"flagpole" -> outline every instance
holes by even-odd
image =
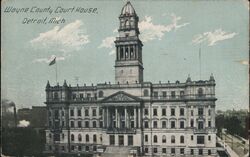
[[[200,43],[199,52],[199,69],[200,79],[201,81],[201,45]]]
[[[57,62],[54,64],[56,64],[55,68],[56,74],[56,85],[58,83],[57,76]]]

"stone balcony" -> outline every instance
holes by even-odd
[[[107,128],[106,132],[108,133],[106,134],[136,134],[136,129],[134,128]]]

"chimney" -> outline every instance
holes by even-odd
[[[14,105],[14,117],[15,127],[17,127],[17,118],[16,111],[16,107]]]

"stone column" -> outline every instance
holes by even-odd
[[[141,127],[141,111],[140,113],[141,109],[142,108],[138,107],[138,125],[140,129]]]
[[[127,108],[125,106],[125,119],[124,117],[125,123],[125,128],[127,128]]]
[[[106,109],[102,108],[102,118],[103,128],[107,127],[106,126],[105,121],[105,110]]]
[[[106,114],[107,118],[107,129],[109,126],[109,111],[107,106],[106,110],[107,116]]]
[[[115,107],[115,114],[116,126],[114,127],[118,128],[118,114],[117,107]]]
[[[134,127],[137,128],[137,117],[136,108],[138,107],[134,107]]]

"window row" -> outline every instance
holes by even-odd
[[[97,150],[97,146],[93,145],[95,146],[84,146],[80,145],[76,146],[75,145],[71,145],[70,149],[72,150],[70,151],[86,151],[87,152],[92,151],[96,152]],[[66,151],[67,146],[66,148],[66,146],[62,146],[60,147],[61,151]],[[49,151],[52,151],[52,149],[53,151],[52,146],[50,146],[48,147]],[[55,148],[58,149],[58,147]],[[56,151],[58,151],[57,149]]]
[[[179,114],[176,113],[176,110],[178,109],[172,108],[170,110],[170,116],[177,116],[177,115],[181,116],[185,116],[185,110],[184,108],[180,108],[179,110]],[[166,108],[162,108],[161,110],[161,114],[159,114],[159,110],[157,108],[153,108],[153,116],[157,116],[159,115],[163,116],[167,116],[167,110]],[[198,108],[198,116],[203,116],[204,114],[204,108]],[[149,109],[147,108],[144,109],[144,114],[145,116],[149,115]],[[211,117],[211,111],[209,108],[207,112],[209,117],[210,115]],[[194,116],[194,110],[191,110],[190,113],[191,116]]]
[[[170,154],[168,153],[172,154],[176,154],[178,149],[178,148],[171,148],[169,153],[168,151],[167,153],[167,148],[157,148],[153,148],[153,153],[155,153],[155,154],[160,152],[158,152],[159,150],[160,149],[161,149],[161,153],[164,154]],[[179,152],[181,154],[186,154],[185,152],[185,148],[179,148]],[[202,149],[198,149],[198,155],[204,155],[204,150]],[[146,154],[149,153],[149,148],[146,147],[144,150],[144,151]],[[209,155],[213,154],[212,153],[212,152],[209,148],[207,151],[208,156]],[[194,149],[190,149],[190,155],[194,155]]]
[[[197,138],[197,144],[205,144],[205,136],[202,136],[198,135]],[[154,135],[153,138],[153,143],[160,143],[160,141],[158,139],[159,135]],[[168,143],[175,144],[176,142],[176,136],[172,135],[170,139],[170,142]],[[161,138],[161,143],[167,143],[167,140],[166,135],[162,135]],[[179,138],[179,143],[185,144],[183,143],[185,143],[185,138],[182,134]],[[147,135],[144,135],[144,140],[145,142],[149,142],[149,135],[145,134]],[[192,134],[190,138],[192,142],[194,139],[194,135],[193,136]],[[208,135],[208,141],[211,141],[211,137],[212,136]]]
[[[80,128],[85,127],[86,128],[90,128],[90,127],[94,128],[101,127],[102,129],[103,125],[103,122],[101,121],[99,121],[99,127],[97,121],[92,121],[91,125],[90,126],[90,121],[84,121],[84,125],[83,127],[83,122],[81,121],[77,121],[77,123],[74,121],[70,121],[70,127],[73,128],[77,128],[75,127]],[[78,125],[75,125],[76,124]]]
[[[87,107],[85,110],[84,108],[84,115],[86,116],[90,116],[90,109],[88,109]],[[96,108],[92,108],[91,111],[92,109],[92,116],[97,116],[97,109]],[[82,110],[81,109],[77,109],[77,114],[78,118],[80,116],[82,116]],[[75,110],[74,109],[70,109],[70,116],[75,116]],[[102,109],[99,109],[99,114],[101,117],[102,113]]]

